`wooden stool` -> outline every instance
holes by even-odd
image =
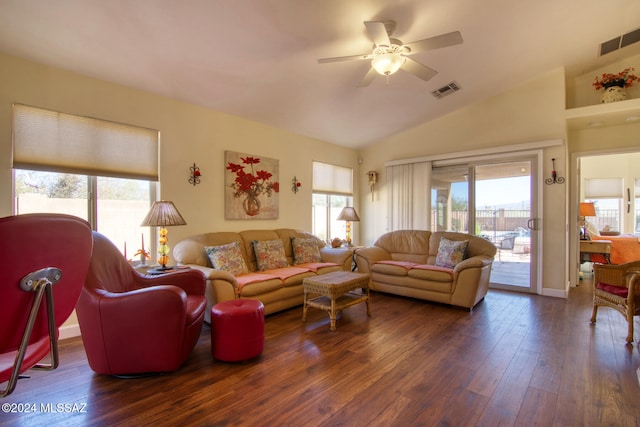
[[[211,310],[211,345],[212,355],[216,360],[231,362],[248,360],[261,354],[264,346],[264,306],[261,301],[249,299],[239,299],[221,302],[214,305]]]

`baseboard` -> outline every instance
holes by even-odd
[[[566,290],[555,289],[549,288],[543,288],[542,291],[542,295],[544,296],[548,296],[560,298],[564,298],[564,299],[568,298],[568,291]]]
[[[74,325],[63,326],[59,328],[59,339],[62,340],[76,337],[81,336],[80,328],[78,324]]]

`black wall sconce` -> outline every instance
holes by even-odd
[[[545,180],[545,184],[549,185],[556,184],[562,184],[566,181],[564,177],[558,177],[555,168],[555,158],[552,158],[552,169],[553,167],[551,179],[550,177]]]
[[[190,167],[190,176],[188,182],[194,186],[200,183],[201,172],[200,171],[199,167],[197,167],[195,163],[194,163],[192,167]]]

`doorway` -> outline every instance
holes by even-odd
[[[595,153],[573,153],[573,164],[577,178],[573,188],[572,203],[575,221],[572,229],[572,256],[575,262],[570,270],[570,286],[578,286],[585,277],[591,277],[593,273],[591,255],[581,253],[581,230],[588,225],[590,237],[592,233],[600,234],[595,238],[613,241],[619,237],[640,237],[640,165],[640,152],[622,152],[612,153],[599,152]],[[593,215],[581,217],[578,206],[583,202],[593,203]],[[626,252],[623,257],[613,257],[612,262],[617,263],[626,261],[630,254]]]
[[[446,230],[470,233],[484,238],[494,244],[497,249],[491,275],[491,287],[522,292],[531,292],[535,289],[537,265],[537,235],[536,231],[537,205],[537,156],[531,156],[487,159],[463,165],[441,166],[434,166],[432,173],[432,215],[431,222],[435,230]]]

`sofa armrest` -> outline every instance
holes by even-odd
[[[491,265],[494,258],[483,255],[478,255],[476,256],[465,259],[457,264],[454,268],[454,274],[457,274],[463,270],[469,268],[481,268],[487,265]]]
[[[213,268],[199,265],[195,264],[185,264],[192,269],[200,271],[204,275],[207,280],[219,279],[226,280],[237,285],[235,278],[230,272],[222,270],[218,270]]]
[[[454,269],[454,280],[452,286],[451,304],[457,306],[472,309],[487,293],[489,288],[491,269],[493,258],[485,255],[478,255],[464,260],[457,264]]]
[[[386,250],[376,246],[372,246],[374,247],[369,247],[357,249],[355,253],[356,261],[358,272],[363,273],[370,273],[371,267],[375,262],[383,260],[391,260],[391,254]]]
[[[320,253],[322,262],[332,262],[337,264],[341,266],[343,270],[347,271],[351,270],[352,259],[353,253],[353,249],[343,248],[334,248],[324,247],[320,249]]]
[[[195,264],[186,264],[191,268],[199,271],[204,275],[207,282],[213,289],[214,295],[219,294],[227,295],[227,300],[229,295],[233,295],[235,296],[239,294],[237,279],[230,272],[216,269]]]

